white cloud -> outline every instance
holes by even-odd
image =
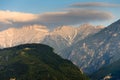
[[[0,11],[0,22],[7,23],[7,24],[11,24],[11,22],[26,22],[37,19],[38,18],[37,15],[32,14],[28,13],[17,12],[5,11]]]

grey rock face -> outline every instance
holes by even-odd
[[[120,59],[120,20],[114,23],[97,33],[84,39],[85,40],[81,40],[75,44],[68,48],[58,53],[61,55],[61,56],[70,60],[75,64],[79,66],[83,71],[87,73],[91,73],[106,65],[116,61],[119,59]]]

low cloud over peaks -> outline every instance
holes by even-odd
[[[6,23],[7,24],[11,24],[11,22],[26,22],[34,20],[38,18],[37,15],[32,14],[28,13],[17,12],[5,11],[0,11],[0,22]]]
[[[105,11],[92,10],[84,9],[77,9],[75,8],[71,10],[67,10],[62,12],[63,11],[59,12],[50,12],[42,14],[37,14],[23,13],[19,12],[5,11],[0,11],[0,25],[3,24],[5,25],[6,23],[7,25],[10,24],[15,27],[21,27],[19,26],[23,27],[22,26],[35,24],[40,25],[44,25],[49,27],[53,26],[51,27],[54,27],[62,25],[72,25],[84,23],[88,22],[97,21],[102,21],[109,20],[114,16],[110,13]]]
[[[77,3],[69,5],[72,7],[120,7],[120,4],[113,4],[109,3],[97,2],[88,2],[84,3]]]
[[[42,15],[40,15],[39,21],[43,23],[46,23],[50,25],[50,24],[59,25],[71,25],[84,23],[94,21],[102,21],[109,20],[114,16],[110,13],[105,11],[92,10],[84,9],[72,9],[74,10],[69,10],[65,12],[51,13],[46,14]]]

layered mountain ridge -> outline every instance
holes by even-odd
[[[95,27],[89,24],[85,24],[80,26],[80,27],[62,26],[54,29],[53,31],[49,31],[45,26],[42,26],[34,25],[30,27],[29,26],[17,29],[11,28],[7,30],[0,32],[1,42],[0,44],[1,48],[9,47],[21,44],[30,43],[41,43],[46,44],[54,48],[57,53],[64,58],[67,59],[71,60],[72,62],[78,66],[85,72],[89,74],[90,74],[98,70],[102,67],[110,64],[120,59],[120,53],[119,55],[120,49],[120,41],[119,43],[120,37],[120,20],[116,21],[116,22],[105,28],[104,28],[101,26],[97,26]]]

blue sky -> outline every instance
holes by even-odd
[[[68,5],[79,2],[101,2],[116,3],[116,4],[120,3],[120,0],[0,0],[0,9],[3,10],[9,10],[13,11],[26,12],[35,13],[39,13],[53,11],[58,11],[64,8],[68,7]]]
[[[0,11],[8,11],[12,12],[8,14],[11,14],[13,12],[29,13],[34,15],[35,14],[40,15],[40,19],[41,18],[44,20],[38,19],[33,21],[33,22],[31,20],[31,23],[33,23],[34,21],[35,23],[35,24],[38,23],[44,24],[47,26],[53,24],[56,26],[57,24],[60,25],[76,25],[80,23],[81,24],[85,23],[89,23],[90,22],[91,24],[98,25],[102,25],[106,26],[115,21],[119,19],[120,17],[119,12],[120,14],[120,7],[120,0],[0,0]],[[83,9],[83,12],[83,13],[86,12],[87,10],[90,11],[92,9],[94,13],[90,12],[89,11],[88,14],[86,14],[89,18],[87,21],[87,18],[83,16],[83,21],[79,19],[75,21],[77,21],[80,21],[78,22],[74,22],[76,14],[77,14],[77,16],[76,19],[78,17],[81,18],[83,14],[81,15],[82,14],[78,15],[79,12],[80,13],[82,13],[82,11],[81,10],[77,13],[76,13],[75,9],[76,11],[76,9]],[[95,2],[100,3],[101,1],[103,5],[101,6],[103,7],[99,6],[93,6],[93,4],[91,8],[87,7],[85,7],[86,5],[86,3],[94,3]],[[72,7],[74,6],[70,7],[72,6],[69,5],[76,4],[79,3],[85,3],[84,7],[82,6],[81,8],[81,5],[77,7]],[[57,17],[58,18],[58,16],[66,17],[65,20],[67,24],[63,23],[65,22],[59,22],[63,20],[63,21],[65,21],[60,17],[59,18],[61,18],[57,21],[56,19],[55,21],[56,15]],[[70,19],[74,18],[72,19],[74,20],[70,20],[70,23],[68,19],[67,21],[68,17],[65,16],[67,16],[73,14],[70,10],[66,10],[68,9],[72,9],[71,8],[75,10],[73,10],[74,14],[72,17],[71,15]],[[66,13],[55,13],[55,17],[53,14],[43,14],[47,12],[49,13],[53,12],[51,13],[58,12],[68,12]],[[99,18],[95,18],[93,15],[97,12],[102,16],[95,16]],[[118,7],[111,6],[106,5],[107,4],[112,5],[119,5]],[[48,16],[48,19],[46,20],[43,18],[47,18],[45,17]],[[13,19],[9,18],[12,22],[16,20],[16,19],[12,21],[12,20]],[[111,16],[113,16],[113,18],[108,18]],[[71,24],[70,24],[72,21],[75,23]],[[104,18],[104,16],[105,14],[106,15],[105,17],[107,18]],[[90,17],[92,15],[93,17],[94,18],[91,17],[90,19]],[[45,24],[45,23],[46,22],[45,21],[49,23]],[[19,22],[21,23],[19,20],[17,23]],[[104,6],[104,4],[103,3],[106,3]],[[53,20],[53,22],[50,21]],[[38,22],[35,22],[35,21],[37,21]],[[103,16],[102,14],[103,12]],[[41,15],[42,13],[42,17]],[[90,14],[91,14],[91,15],[88,15]],[[108,17],[107,15],[108,13]],[[2,19],[1,21],[3,21]],[[99,11],[101,12],[98,12]],[[68,13],[70,14],[67,14]],[[92,20],[93,19],[93,22]],[[37,20],[40,20],[38,21]]]

